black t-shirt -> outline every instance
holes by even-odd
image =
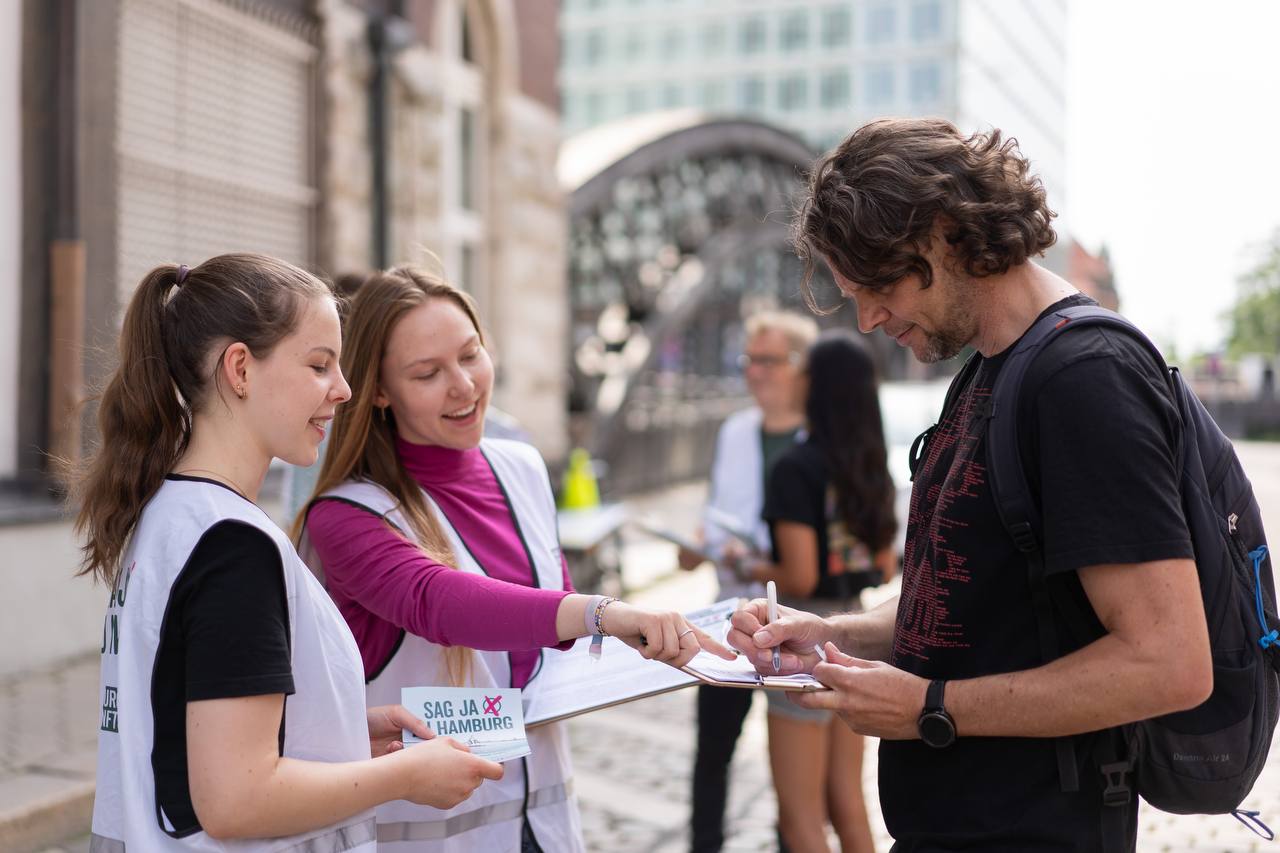
[[[1161,370],[1140,343],[1121,332],[1094,326],[1065,332],[1037,358],[1024,379],[1019,408],[1019,444],[1030,485],[1042,508],[1045,570],[1055,598],[1066,596],[1087,604],[1076,570],[1092,565],[1193,557],[1192,545],[1179,503],[1176,455],[1180,430],[1178,415]],[[975,416],[1010,350],[985,360],[930,443],[912,492],[900,598],[891,663],[923,677],[957,679],[1029,669],[1042,664],[1029,588],[1027,563],[1001,525],[987,480],[985,423]],[[1079,793],[1061,793],[1053,739],[966,737],[962,736],[948,749],[934,749],[919,741],[883,741],[880,750],[880,791],[886,824],[901,851],[1099,851],[1102,784],[1090,758],[1092,735],[1074,739],[1081,769]],[[1057,626],[1068,650],[1093,638],[1066,638],[1065,626]],[[1092,302],[1077,295],[1048,309]]]
[[[780,563],[776,532],[777,522],[794,522],[813,528],[817,534],[819,583],[811,597],[821,599],[846,599],[879,580],[880,572],[872,568],[872,556],[868,548],[852,534],[837,516],[834,505],[834,490],[830,483],[829,463],[823,450],[811,438],[790,448],[778,458],[771,471],[766,490],[762,518],[770,524],[773,560]]]
[[[293,692],[288,614],[280,550],[268,534],[254,526],[227,519],[212,526],[201,537],[170,590],[154,666],[151,701],[154,720],[154,744],[151,757],[158,805],[179,838],[200,830],[190,797],[186,737],[186,704],[192,701]],[[278,742],[283,746],[284,726],[282,718]],[[198,479],[171,475],[171,479]]]

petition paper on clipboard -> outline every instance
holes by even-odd
[[[566,652],[545,651],[543,655],[543,664],[536,676],[536,689],[527,690],[524,709],[525,726],[531,727],[690,686],[699,682],[746,688],[759,687],[788,690],[827,689],[809,675],[761,677],[744,657],[729,662],[702,651],[683,670],[647,660],[616,638],[605,637],[601,658],[594,662],[589,655],[590,637],[582,637]],[[739,603],[738,599],[726,599],[709,607],[685,613],[687,619],[715,639],[723,641],[729,630],[729,620]]]

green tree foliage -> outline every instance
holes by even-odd
[[[1239,279],[1240,296],[1229,315],[1231,329],[1228,342],[1229,354],[1234,357],[1247,353],[1270,355],[1280,354],[1280,230],[1277,230],[1264,250],[1261,261]]]

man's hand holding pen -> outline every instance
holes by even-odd
[[[863,660],[846,654],[839,649],[840,637],[827,619],[783,606],[777,606],[778,619],[769,621],[769,605],[767,599],[754,599],[734,613],[727,642],[745,653],[759,673],[773,675],[773,652],[778,648],[781,674],[809,673],[832,690],[809,693],[792,693],[787,697],[801,707],[830,709],[837,712],[854,732],[888,739],[908,739],[918,737],[916,719],[923,704],[927,681],[883,662]],[[818,653],[819,646],[826,656],[825,662]]]
[[[812,673],[814,667],[820,660],[814,649],[815,645],[836,639],[834,633],[821,617],[781,605],[777,606],[778,619],[770,622],[767,599],[754,599],[734,613],[727,639],[729,645],[744,652],[760,673],[774,675],[773,651],[776,646],[779,650],[779,674]]]

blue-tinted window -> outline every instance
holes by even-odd
[[[791,11],[782,17],[779,36],[781,48],[785,51],[792,52],[803,50],[808,46],[808,10]]]
[[[867,42],[871,44],[882,44],[892,42],[896,37],[896,27],[895,10],[893,6],[881,3],[869,8],[867,15],[866,34]]]
[[[667,60],[672,60],[680,58],[684,50],[684,34],[682,30],[677,27],[669,27],[663,33],[661,41],[663,58]]]
[[[627,90],[625,97],[625,101],[626,113],[631,114],[648,111],[649,107],[648,92],[642,87],[633,87]]]
[[[724,23],[718,21],[707,23],[702,31],[701,37],[702,45],[702,51],[705,56],[717,56],[723,53],[726,35]]]
[[[645,37],[643,31],[632,31],[627,34],[624,41],[624,55],[627,60],[632,61],[639,61],[644,55],[646,47]]]
[[[578,55],[579,45],[579,41],[575,34],[562,31],[560,35],[560,50],[561,54],[560,58],[561,66],[565,68],[572,68],[578,64],[580,60]]]
[[[819,94],[821,106],[825,108],[841,108],[850,105],[851,83],[848,70],[840,69],[822,73],[819,83]]]
[[[777,91],[777,106],[784,111],[796,111],[806,109],[808,105],[808,97],[807,78],[801,74],[793,74],[782,77],[778,82]]]
[[[869,106],[876,107],[883,107],[893,103],[895,96],[895,83],[893,66],[885,64],[876,64],[868,67],[864,75],[866,91],[866,100]]]
[[[936,39],[941,35],[942,24],[941,17],[941,8],[937,0],[925,0],[912,5],[910,19],[910,31],[912,39],[916,41],[928,41]]]
[[[937,102],[941,95],[941,70],[937,62],[930,61],[912,64],[909,73],[909,98],[913,105],[922,106]]]
[[[744,20],[741,24],[739,35],[739,48],[741,53],[748,55],[760,53],[765,49],[767,37],[767,25],[764,18],[758,16]]]
[[[742,108],[748,110],[758,110],[763,109],[765,102],[765,85],[763,79],[757,76],[751,76],[740,81],[739,92],[739,103]]]
[[[721,80],[710,80],[702,82],[699,88],[699,100],[701,108],[711,111],[723,110],[726,106],[725,99],[725,83]]]
[[[580,126],[582,119],[582,101],[581,96],[571,93],[564,93],[561,98],[561,106],[563,121],[567,127],[576,127]]]
[[[679,84],[669,83],[663,87],[662,94],[662,103],[665,108],[676,108],[683,105],[683,92],[682,88]]]
[[[833,6],[824,10],[822,14],[821,39],[823,46],[831,48],[848,46],[851,41],[852,21],[850,8],[846,6]]]
[[[599,92],[591,92],[586,95],[585,122],[589,125],[594,125],[599,123],[604,119],[605,107],[605,99],[603,94]]]
[[[605,55],[605,33],[600,29],[592,29],[586,33],[585,42],[585,64],[589,66],[595,66],[603,62]]]

